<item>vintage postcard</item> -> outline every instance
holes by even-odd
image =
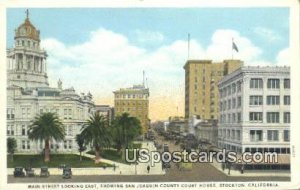
[[[299,1],[188,1],[121,1],[117,2],[101,1],[8,1],[1,3],[1,66],[1,144],[1,189],[177,189],[300,189],[299,128],[300,99],[299,20]]]

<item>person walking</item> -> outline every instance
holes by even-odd
[[[147,168],[148,174],[150,171],[150,166],[148,164]]]

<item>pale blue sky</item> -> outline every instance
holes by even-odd
[[[262,55],[266,60],[273,62],[278,52],[282,49],[288,47],[289,21],[289,8],[186,8],[180,9],[176,8],[161,8],[155,9],[139,8],[121,9],[117,8],[109,9],[105,8],[101,9],[97,8],[92,9],[88,8],[74,9],[70,8],[64,9],[52,9],[48,8],[38,9],[30,8],[30,19],[41,31],[41,38],[55,38],[66,44],[74,44],[83,42],[87,40],[90,32],[102,27],[127,36],[130,42],[144,48],[156,48],[162,45],[162,43],[166,44],[176,40],[186,40],[189,32],[192,38],[197,39],[202,45],[206,46],[210,43],[210,39],[213,32],[218,29],[232,29],[240,32],[240,34],[248,38],[257,46],[268,51],[264,51]],[[13,41],[13,31],[19,24],[23,22],[25,15],[25,9],[7,9],[7,41],[9,48]],[[165,36],[164,40],[156,43],[138,43],[136,35],[136,30],[145,31],[153,31],[161,33]],[[274,32],[278,40],[271,41],[263,34],[259,35],[257,28],[263,28]]]

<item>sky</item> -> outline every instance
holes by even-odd
[[[147,79],[147,84],[150,90],[150,120],[166,119],[171,116],[184,114],[184,71],[183,67],[188,58],[188,34],[190,34],[190,46],[189,59],[210,59],[216,62],[232,58],[232,53],[234,59],[241,59],[245,65],[288,65],[289,41],[289,8],[283,8],[79,8],[30,8],[29,17],[34,26],[41,31],[41,46],[48,52],[48,74],[50,85],[56,87],[58,79],[62,79],[64,88],[74,87],[77,92],[92,92],[95,103],[113,105],[113,91],[122,88],[142,83],[142,74],[144,69]],[[9,8],[7,12],[7,48],[13,47],[14,30],[26,19],[25,9]],[[238,48],[238,52],[232,51],[232,38]]]

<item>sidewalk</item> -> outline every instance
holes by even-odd
[[[286,171],[281,171],[275,170],[277,171],[258,170],[244,170],[244,171],[243,175],[240,171],[241,170],[231,170],[229,175],[228,173],[228,169],[222,169],[222,164],[217,162],[214,159],[214,162],[210,164],[224,174],[228,176],[233,176],[244,177],[242,176],[249,177],[264,177],[268,176],[273,177],[290,177],[290,172]]]

